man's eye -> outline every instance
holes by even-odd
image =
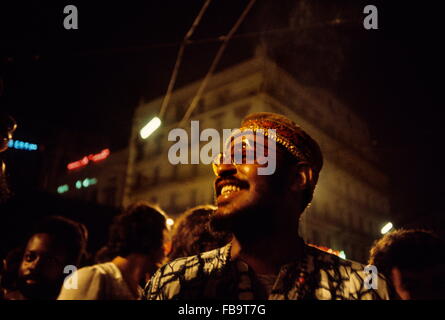
[[[25,254],[24,258],[26,262],[30,262],[34,260],[35,256],[35,255],[28,253],[30,254]]]

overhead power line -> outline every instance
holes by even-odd
[[[184,117],[181,121],[181,125],[184,125],[189,118],[196,107],[206,87],[208,82],[213,74],[230,40],[239,27],[243,21],[256,1],[257,0],[251,0],[247,5],[234,25],[227,35],[224,37],[223,42],[214,58],[210,67],[197,92],[185,113]]]
[[[179,49],[174,68],[168,86],[167,91],[161,104],[159,116],[162,120],[164,114],[166,110],[175,84],[179,68],[181,64],[184,51],[186,46],[189,42],[189,40],[193,34],[200,22],[211,1],[212,0],[206,0],[200,11],[196,17],[191,27],[185,36],[183,40]]]

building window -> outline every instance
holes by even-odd
[[[360,231],[364,231],[363,218],[362,216],[359,216],[358,220],[359,224],[358,227]]]
[[[328,234],[326,237],[326,246],[329,248],[331,248],[332,244],[331,242],[331,238]]]
[[[154,185],[157,185],[159,182],[160,171],[158,166],[157,165],[154,169],[153,173],[153,177],[152,182]]]
[[[197,191],[198,190],[194,189],[190,192],[190,206],[192,207],[197,205]]]
[[[214,129],[215,129],[219,132],[221,132],[223,128],[224,113],[218,113],[214,115],[213,114],[212,118],[214,121]]]
[[[114,206],[116,202],[116,187],[112,186],[113,187],[108,187],[104,190],[105,202],[107,205]]]
[[[184,104],[181,102],[179,102],[175,107],[175,119],[176,121],[180,121],[182,119],[184,111]]]
[[[144,156],[144,143],[138,138],[136,138],[136,142],[135,149],[136,152],[135,161],[138,162],[142,160],[143,160]]]
[[[177,194],[176,192],[172,192],[170,195],[170,203],[169,207],[174,210],[175,209],[177,208]]]
[[[191,172],[191,177],[193,178],[197,176],[198,176],[199,168],[200,165],[198,164],[191,164],[191,169],[190,174]]]
[[[198,103],[197,106],[197,114],[200,114],[205,112],[205,103],[204,99],[201,98]]]
[[[173,181],[177,179],[178,175],[178,165],[172,165],[172,171],[171,180],[173,180]]]
[[[354,217],[352,213],[350,211],[349,214],[349,225],[351,228],[355,228]]]
[[[250,104],[244,104],[242,105],[237,107],[233,110],[234,114],[237,119],[242,119],[246,116],[250,109]]]
[[[320,241],[320,239],[318,231],[314,230],[313,233],[313,243],[317,245],[321,244],[320,243],[319,239]]]
[[[97,188],[94,188],[90,190],[88,195],[89,201],[93,202],[97,202]]]
[[[215,195],[213,189],[210,189],[210,193],[209,202],[210,204],[214,204],[215,202]]]
[[[163,134],[159,134],[157,138],[156,139],[156,153],[158,154],[162,153],[162,149],[164,136]]]
[[[225,90],[221,92],[217,95],[217,106],[220,107],[225,105],[226,103],[227,105],[228,98],[230,93],[226,90]]]
[[[142,182],[143,178],[141,173],[137,173],[135,179],[134,184],[134,188],[137,189],[141,187],[142,186]]]

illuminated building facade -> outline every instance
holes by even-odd
[[[324,156],[324,164],[312,204],[301,217],[300,233],[309,242],[344,252],[347,258],[365,262],[368,250],[373,241],[380,236],[380,229],[389,217],[390,211],[389,199],[387,195],[388,178],[379,168],[379,159],[373,151],[372,142],[366,124],[347,107],[323,89],[304,86],[267,58],[259,56],[214,75],[190,120],[195,120],[199,120],[200,130],[214,128],[221,132],[225,128],[237,128],[242,118],[251,112],[268,111],[283,114],[294,120],[319,142]],[[201,164],[171,165],[168,160],[168,151],[173,142],[167,140],[169,130],[178,126],[199,85],[199,81],[174,91],[161,127],[145,140],[141,138],[139,132],[150,119],[157,115],[163,96],[148,102],[141,102],[135,112],[130,140],[127,179],[124,198],[125,204],[142,199],[156,202],[174,217],[190,207],[201,204],[213,203],[213,184],[214,178],[211,166]],[[190,121],[184,129],[190,130]]]

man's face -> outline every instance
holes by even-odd
[[[61,288],[64,276],[63,270],[67,262],[67,259],[63,249],[54,242],[50,235],[41,233],[32,236],[28,242],[19,271],[19,289],[24,296],[30,299],[55,299]]]
[[[214,170],[217,177],[214,184],[216,197],[217,209],[211,219],[211,224],[214,230],[219,231],[223,230],[232,231],[234,227],[241,226],[253,226],[266,225],[280,218],[275,214],[281,208],[283,208],[283,201],[288,195],[290,182],[291,163],[286,152],[277,145],[273,150],[269,150],[266,142],[264,147],[270,152],[275,152],[276,160],[276,169],[274,173],[270,175],[259,175],[257,169],[261,166],[257,163],[251,164],[241,163],[243,164],[226,164],[222,161],[214,165]],[[254,134],[249,134],[242,140],[231,144],[232,152],[232,156],[235,150],[240,147],[237,143],[241,143],[243,151],[243,157],[248,148],[256,148]]]

